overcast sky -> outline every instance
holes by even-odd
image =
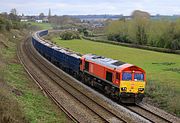
[[[146,11],[154,15],[157,14],[168,15],[179,14],[180,16],[180,0],[87,0],[38,0],[34,1],[30,0],[0,0],[0,12],[9,12],[12,8],[16,8],[18,12],[18,14],[22,14],[23,13],[26,15],[38,15],[42,12],[46,15],[48,14],[48,10],[50,7],[52,15],[72,15],[97,14],[118,14],[129,15],[131,14],[133,10],[141,10]]]

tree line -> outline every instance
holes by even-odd
[[[5,12],[1,13],[0,14],[0,31],[10,31],[12,29],[19,29],[26,28],[29,26],[25,23],[20,23],[20,19],[18,15],[17,16],[17,11],[14,7],[13,10],[12,8],[9,14]]]
[[[80,23],[80,19],[74,18],[66,15],[62,16],[55,16],[57,15],[49,17],[48,16],[49,23],[51,23],[54,29],[64,29],[73,28],[77,27],[76,23]]]
[[[165,48],[177,50],[180,50],[180,19],[176,20],[177,21],[163,20],[154,20],[150,19],[150,15],[149,13],[137,10],[132,13],[132,19],[123,19],[112,21],[109,22],[105,29],[107,36],[109,40],[113,40],[118,42],[131,43],[141,45],[145,45],[149,46]]]

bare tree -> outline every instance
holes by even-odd
[[[18,14],[16,9],[14,8],[12,9],[11,9],[10,13],[14,14],[12,15],[17,15]]]
[[[18,14],[16,9],[14,8],[12,9],[11,10],[9,16],[10,21],[11,20],[14,20],[19,21],[20,20],[18,16],[16,15]]]
[[[135,24],[136,36],[136,42],[139,44],[146,45],[148,40],[147,34],[146,30],[148,29],[148,25],[150,17],[150,14],[147,12],[142,11],[138,10],[136,10],[132,13],[132,17],[133,19]]]

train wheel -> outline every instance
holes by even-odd
[[[107,85],[107,86],[104,87],[105,93],[106,95],[110,96],[111,91],[110,90],[111,87]]]
[[[89,84],[90,82],[90,86],[94,87],[95,80],[94,82],[93,78],[92,80],[90,80]]]

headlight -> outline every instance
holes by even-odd
[[[126,91],[128,89],[126,87],[122,87],[121,90],[122,91]]]
[[[138,91],[144,91],[144,88],[139,88]]]

